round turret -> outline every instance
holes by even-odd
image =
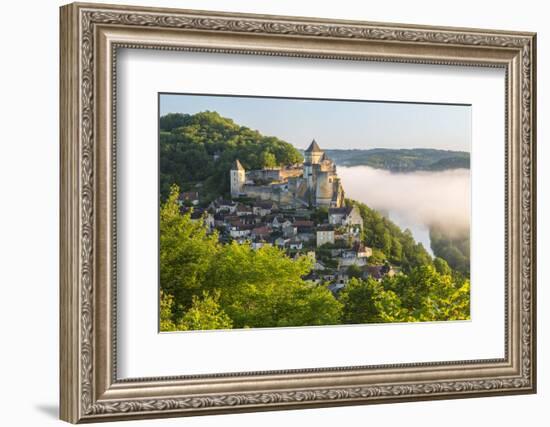
[[[237,197],[243,193],[246,179],[246,172],[244,168],[238,159],[236,159],[231,168],[230,173],[230,188],[232,197]]]

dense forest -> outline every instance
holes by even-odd
[[[207,111],[191,115],[187,114],[171,113],[160,117],[160,192],[161,200],[166,200],[172,184],[177,184],[183,192],[189,190],[197,184],[202,185],[201,192],[203,200],[207,201],[229,192],[229,177],[228,172],[233,161],[238,158],[246,169],[258,169],[264,167],[295,164],[303,160],[301,153],[290,144],[275,137],[262,136],[259,132],[237,124],[230,119],[222,117],[216,112]]]
[[[444,227],[434,225],[430,227],[430,237],[431,247],[434,255],[446,259],[450,267],[469,277],[470,273],[470,236],[469,231],[454,231],[452,232],[446,231]]]
[[[328,156],[334,160],[336,164],[349,167],[362,165],[380,169],[384,169],[396,172],[431,171],[438,171],[452,169],[464,168],[469,169],[470,165],[470,156],[468,152],[446,150],[428,149],[388,149],[376,148],[364,150],[360,149],[344,150],[326,150]]]
[[[452,269],[440,258],[432,259],[421,245],[416,244],[408,232],[401,232],[398,227],[363,204],[357,204],[365,223],[365,239],[372,242],[376,250],[371,263],[383,263],[389,260],[402,267],[403,272],[392,277],[388,276],[379,281],[372,278],[353,277],[337,298],[324,284],[316,284],[303,279],[313,268],[311,259],[305,255],[292,260],[282,249],[267,245],[254,251],[249,245],[221,244],[216,233],[210,234],[204,222],[191,220],[191,212],[181,213],[178,203],[179,188],[174,185],[167,200],[161,207],[160,220],[160,260],[161,296],[160,327],[161,331],[261,327],[302,326],[340,324],[450,320],[469,319],[469,280]]]

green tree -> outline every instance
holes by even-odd
[[[316,224],[321,224],[327,222],[328,222],[328,208],[324,207],[319,207],[313,211],[310,217],[311,220]]]
[[[338,323],[341,309],[340,304],[325,287],[321,287],[302,279],[311,269],[311,259],[303,256],[295,260],[287,257],[281,249],[266,246],[254,251],[250,246],[233,243],[224,246],[216,257],[206,281],[211,286],[221,291],[220,304],[232,319],[235,327],[260,327],[316,325]]]
[[[413,269],[409,275],[398,275],[392,278],[383,279],[385,289],[391,290],[399,296],[403,308],[407,310],[411,320],[420,321],[465,320],[470,318],[470,285],[469,280],[457,281],[451,275],[438,273],[435,267],[430,265],[426,265]]]
[[[432,226],[430,229],[430,237],[431,247],[435,255],[445,259],[451,268],[457,270],[465,276],[469,278],[470,270],[470,238],[468,230],[460,231],[457,230],[449,231],[440,226]]]
[[[294,261],[280,249],[267,246],[254,251],[250,246],[234,243],[223,245],[219,243],[217,233],[209,234],[203,221],[191,221],[189,213],[182,214],[177,203],[178,189],[174,186],[167,201],[162,205],[160,220],[161,246],[160,253],[161,287],[161,330],[218,329],[225,328],[323,325],[340,323],[342,305],[325,286],[320,286],[302,279],[312,269],[312,261],[309,257],[303,256]]]
[[[354,264],[353,264],[349,266],[347,270],[347,274],[349,278],[361,278],[363,273],[360,267]]]
[[[403,251],[403,247],[400,241],[397,237],[394,236],[392,240],[390,255],[390,260],[395,264],[399,265],[402,263]]]
[[[376,265],[382,265],[386,262],[386,258],[385,253],[378,249],[373,249],[372,254],[368,259],[369,264]]]
[[[219,304],[220,292],[216,291],[211,294],[204,290],[201,298],[195,295],[193,297],[192,305],[185,313],[182,318],[178,323],[177,330],[202,330],[225,329],[230,329],[233,325],[231,320],[227,314],[221,308]]]
[[[443,258],[437,257],[435,258],[434,259],[434,266],[436,270],[439,274],[446,275],[451,275],[452,271],[448,264]]]
[[[168,114],[160,118],[160,184],[161,200],[166,200],[169,194],[170,186],[175,183],[184,191],[191,190],[196,183],[201,183],[201,198],[207,201],[229,192],[229,171],[234,160],[238,158],[246,169],[254,169],[294,164],[302,161],[302,154],[290,144],[277,138],[265,136],[256,131],[237,124],[232,120],[221,116],[216,112],[205,111],[195,114]]]
[[[277,165],[277,160],[274,154],[268,151],[265,151],[260,155],[261,161],[263,167],[268,168],[276,167]]]
[[[366,280],[352,279],[340,294],[340,300],[344,305],[342,318],[344,323],[373,323],[423,321],[465,320],[470,318],[470,285],[469,280],[455,281],[451,275],[438,273],[434,267],[428,265],[415,268],[409,275],[400,274],[394,277],[385,277],[381,282],[370,278]]]
[[[184,311],[192,305],[192,297],[200,292],[206,274],[214,257],[218,251],[218,239],[217,232],[209,235],[203,221],[192,221],[190,217],[191,211],[182,215],[177,201],[179,193],[178,187],[174,185],[167,201],[161,208],[160,213],[160,281],[162,290],[173,297],[174,301],[173,314],[173,320],[180,317]]]
[[[407,321],[407,311],[402,309],[399,297],[392,290],[385,290],[381,283],[371,278],[364,280],[352,278],[344,289],[340,294],[340,300],[344,305],[342,318],[344,323],[352,324],[365,323],[378,323],[402,321]]]
[[[172,318],[173,316],[172,309],[173,311],[173,297],[169,294],[160,290],[160,331],[164,332],[173,331],[177,330],[176,326]]]

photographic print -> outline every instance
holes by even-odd
[[[159,98],[159,188],[160,332],[222,329],[292,327],[379,323],[469,320],[470,316],[470,196],[471,105],[447,104],[160,93]]]

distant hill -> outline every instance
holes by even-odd
[[[342,150],[329,149],[325,150],[328,156],[334,160],[337,165],[346,166],[358,166],[362,165],[380,169],[384,169],[396,172],[429,171],[436,171],[465,168],[470,169],[470,154],[466,152],[446,150],[428,149],[388,149],[376,148],[364,150],[360,149]]]

